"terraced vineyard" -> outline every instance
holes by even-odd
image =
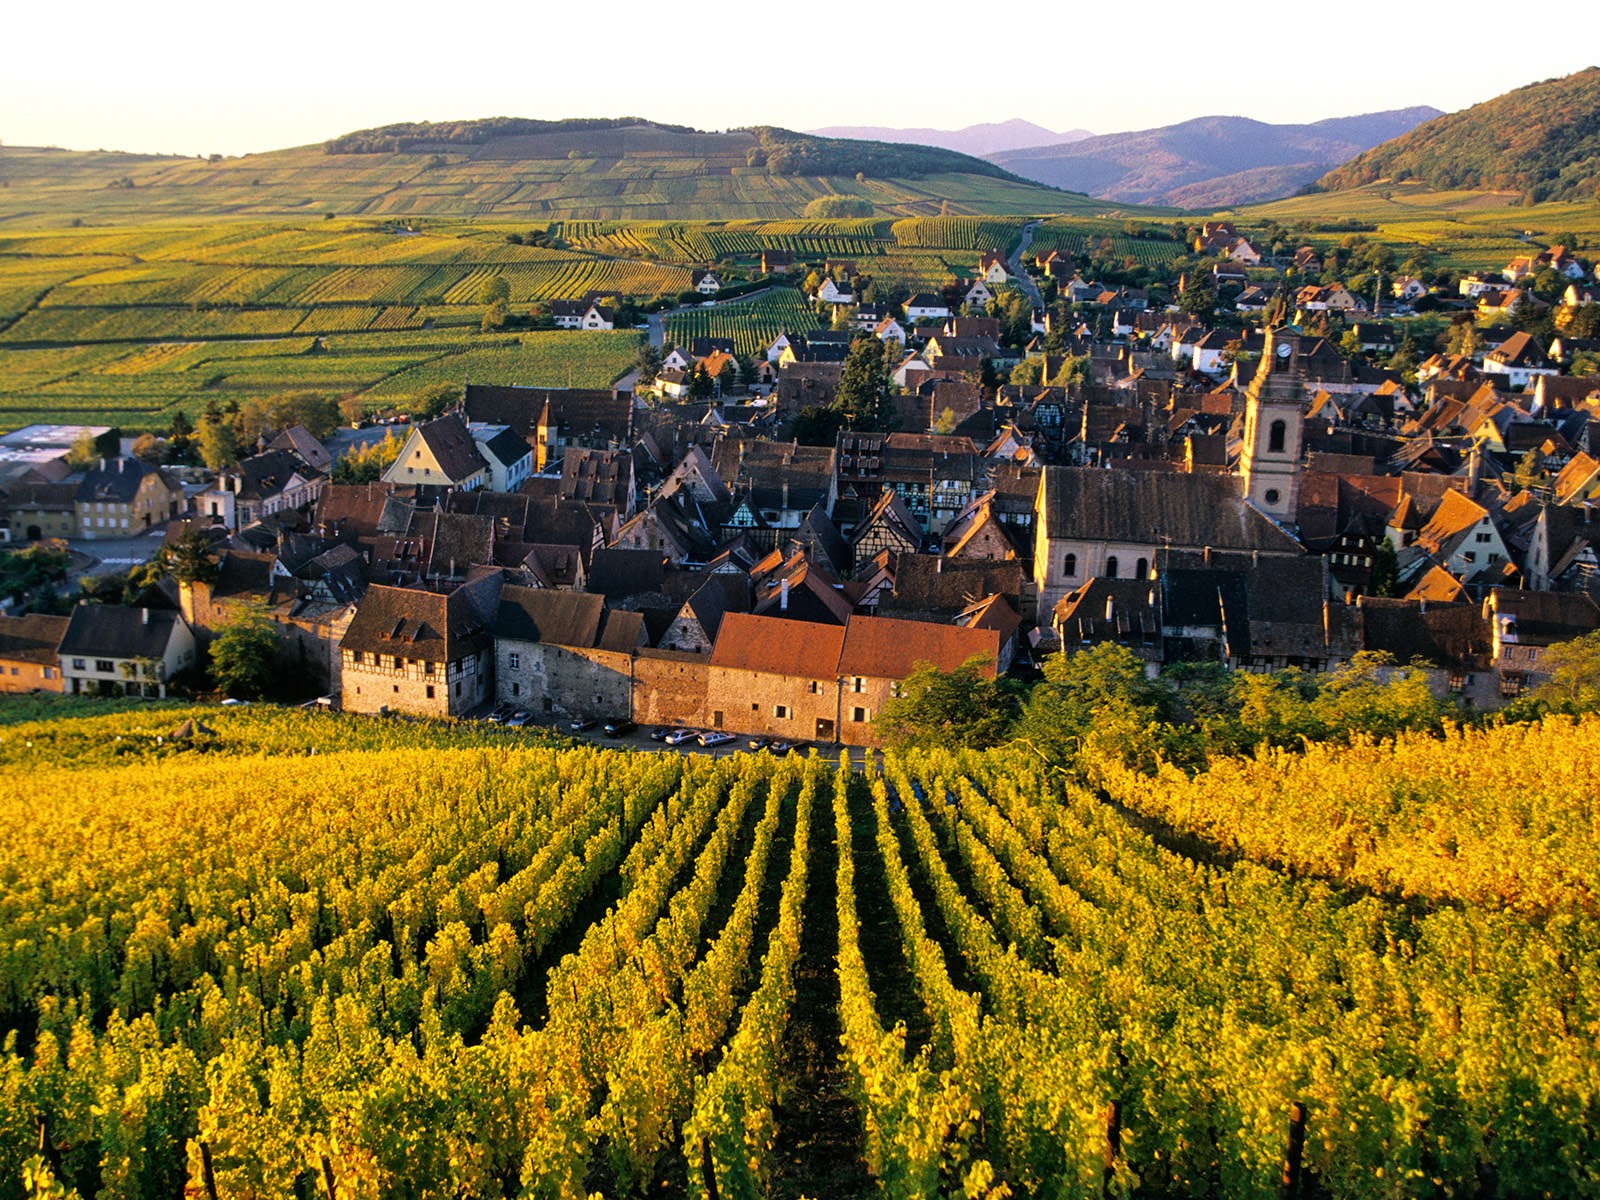
[[[801,293],[791,287],[777,287],[748,299],[675,313],[665,319],[666,336],[673,344],[687,346],[700,337],[732,338],[736,354],[742,357],[753,356],[764,350],[782,331],[804,333],[819,326],[818,319]]]
[[[17,1034],[0,1056],[0,1195],[24,1197],[23,1169],[94,1196],[574,1196],[1131,1196],[1585,1196],[1596,1186],[1593,1023],[1600,994],[1591,854],[1569,862],[1578,885],[1531,909],[1477,866],[1488,841],[1459,842],[1438,902],[1391,900],[1353,880],[1231,856],[1196,824],[1177,828],[1113,772],[1101,776],[1131,811],[1015,751],[887,755],[879,768],[837,770],[822,758],[704,757],[553,748],[484,724],[414,725],[321,713],[155,709],[4,727],[0,924],[0,1024]],[[1449,815],[1485,831],[1496,859],[1537,868],[1552,828],[1584,840],[1600,721],[1482,734],[1475,785]],[[1306,761],[1323,786],[1299,811],[1360,817],[1373,773],[1387,782],[1400,839],[1427,821],[1442,762],[1420,736]],[[1574,774],[1530,824],[1509,820],[1526,802],[1487,785],[1557,747]],[[1283,765],[1223,779],[1261,809],[1281,798]],[[164,735],[191,714],[216,730],[177,744]]]

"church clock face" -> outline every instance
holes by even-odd
[[[1277,355],[1281,358],[1287,358],[1291,352],[1291,348],[1288,344],[1284,343],[1277,346]]]

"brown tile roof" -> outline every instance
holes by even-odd
[[[0,616],[0,660],[51,665],[57,664],[59,648],[69,625],[69,617],[34,614],[18,617]]]
[[[903,679],[924,662],[944,671],[955,669],[975,655],[987,655],[989,659],[985,674],[993,678],[1001,638],[997,630],[857,615],[850,620],[839,657],[838,674],[848,676]]]
[[[597,594],[507,585],[502,591],[495,626],[495,635],[501,638],[583,648],[593,647],[597,642],[604,613],[603,598]]]
[[[1292,537],[1241,499],[1235,478],[1211,474],[1186,474],[1048,466],[1043,473],[1041,503],[1049,537],[1145,544],[1163,540],[1174,546],[1298,553],[1302,549]]]
[[[729,612],[723,618],[710,659],[711,665],[802,678],[826,678],[835,676],[846,634],[844,626],[794,621]]]
[[[455,661],[486,648],[490,642],[489,629],[469,608],[463,588],[447,595],[404,588],[373,585],[359,604],[342,642],[342,648],[433,661]]]

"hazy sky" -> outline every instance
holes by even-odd
[[[74,5],[14,4],[0,25],[0,140],[6,144],[230,154],[316,142],[349,130],[396,121],[509,115],[541,118],[635,115],[708,129],[764,123],[799,129],[845,124],[952,127],[1022,116],[1054,130],[1128,131],[1219,112],[1293,123],[1424,103],[1450,111],[1600,59],[1593,0],[1546,0],[1525,16],[1475,0],[1350,0],[1342,5],[1124,3],[1009,5],[934,0],[888,8],[689,0],[667,5],[626,0],[572,5],[481,0],[456,6],[362,5],[281,0],[269,5],[83,0]],[[1494,30],[1518,30],[1517,53]]]

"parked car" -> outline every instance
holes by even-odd
[[[733,734],[719,731],[708,731],[699,735],[699,742],[704,747],[713,747],[733,742],[735,739]]]
[[[581,717],[570,721],[570,729],[575,732],[582,732],[590,730],[594,728],[598,725],[598,721],[592,717]]]
[[[756,736],[748,739],[747,745],[750,750],[760,750],[767,747],[770,743],[770,739],[762,736]]]
[[[662,727],[654,727],[649,733],[650,740],[658,742],[664,742],[675,731],[670,727]]]
[[[505,723],[508,727],[519,728],[526,726],[532,720],[532,716],[529,712],[519,710],[506,719]]]
[[[607,722],[604,727],[604,733],[610,737],[622,737],[632,733],[637,729],[636,723],[627,719],[618,719]]]
[[[699,736],[698,731],[686,728],[673,729],[663,740],[668,744],[675,746],[695,740]]]
[[[487,721],[492,724],[501,724],[514,714],[514,709],[508,704],[500,704],[487,716]]]
[[[779,740],[771,743],[769,747],[772,754],[781,756],[787,754],[796,749],[796,745],[790,741]]]

